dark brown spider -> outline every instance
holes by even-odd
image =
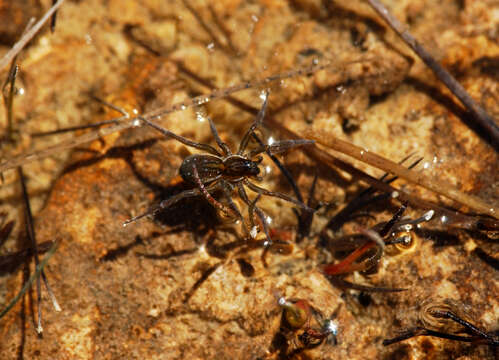
[[[233,154],[227,145],[221,139],[212,120],[208,118],[212,134],[222,152],[210,145],[194,142],[171,132],[141,117],[144,123],[160,132],[166,137],[173,138],[188,146],[203,150],[210,154],[193,154],[184,159],[179,170],[180,174],[184,181],[197,187],[190,190],[186,190],[165,200],[161,201],[159,205],[152,208],[147,211],[124,222],[124,226],[148,215],[154,215],[185,198],[202,196],[227,217],[241,220],[244,228],[254,239],[257,231],[254,219],[255,212],[260,220],[267,239],[265,246],[271,246],[271,241],[266,217],[264,213],[256,204],[262,195],[277,197],[297,205],[302,208],[314,211],[300,201],[279,192],[275,192],[264,189],[251,182],[250,178],[261,181],[259,165],[263,158],[259,154],[266,152],[273,154],[277,154],[299,146],[314,144],[312,140],[287,140],[275,142],[269,145],[261,145],[253,150],[245,152],[253,131],[263,122],[267,105],[268,93],[264,93],[264,103],[255,120],[245,134],[239,146],[237,153]],[[232,195],[235,190],[243,201],[248,205],[248,215],[251,227],[246,226],[245,220],[236,204],[232,200]],[[227,201],[227,205],[221,203],[214,199],[212,193],[222,191]],[[245,187],[258,194],[252,202],[247,195]]]

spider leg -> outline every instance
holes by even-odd
[[[201,193],[210,204],[217,209],[222,212],[226,216],[229,218],[233,218],[236,214],[233,213],[233,209],[228,208],[221,203],[214,199],[212,196],[205,187],[199,176],[199,174],[196,166],[193,162],[192,167],[194,178],[198,186]]]
[[[259,194],[263,195],[276,197],[292,203],[299,206],[299,207],[311,212],[315,212],[315,210],[309,207],[305,204],[304,203],[299,201],[279,192],[273,192],[260,187],[250,182],[249,180],[245,179],[244,184],[250,188],[253,191]]]
[[[237,153],[238,155],[242,155],[249,141],[251,135],[256,128],[261,125],[265,116],[265,114],[268,102],[268,97],[269,93],[267,90],[264,94],[264,97],[262,106],[255,120],[245,134],[240,144],[239,149]]]
[[[204,144],[192,141],[181,136],[177,135],[170,131],[165,129],[162,127],[150,121],[143,117],[138,117],[142,122],[160,132],[166,137],[173,138],[178,141],[188,146],[203,150],[214,155],[218,156],[222,156],[218,150],[208,144]]]
[[[182,199],[202,195],[202,191],[198,188],[190,190],[186,190],[178,194],[174,195],[167,199],[162,201],[158,205],[151,208],[146,212],[139,215],[131,218],[127,220],[123,223],[123,226],[126,226],[133,222],[134,222],[144,217],[151,215],[155,215],[160,212],[160,211],[169,207],[176,203]]]
[[[311,145],[315,144],[314,140],[301,139],[297,140],[284,140],[275,142],[270,145],[261,146],[249,152],[247,156],[251,158],[259,154],[264,152],[268,152],[273,155],[282,153],[294,148],[302,146]]]
[[[267,221],[264,213],[260,208],[255,205],[261,195],[260,193],[254,201],[250,201],[242,184],[243,183],[239,183],[238,186],[239,195],[248,206],[248,210],[251,221],[254,223],[254,211],[257,215],[259,217],[267,240],[264,243],[264,249],[261,256],[261,260],[265,268],[269,267],[268,266],[266,259],[268,252],[272,246],[273,242],[270,236],[270,233]]]
[[[211,131],[218,145],[226,156],[231,155],[232,155],[232,153],[228,146],[223,142],[219,136],[218,132],[215,126],[215,125],[211,119],[212,118],[206,117],[208,119]]]
[[[243,228],[248,237],[251,237],[251,233],[242,214],[237,206],[232,199],[232,188],[230,184],[223,180],[221,180],[221,187],[224,192],[225,196],[227,199],[229,207],[233,210],[237,217],[242,222]]]
[[[242,183],[238,183],[238,191],[239,195],[244,202],[248,205],[248,214],[250,222],[251,229],[252,233],[255,226],[254,214],[255,212],[256,202],[260,199],[261,195],[259,194],[253,201],[249,200],[249,199],[242,185]],[[256,236],[250,236],[253,238]]]

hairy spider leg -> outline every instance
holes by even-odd
[[[292,203],[308,211],[312,212],[316,211],[303,203],[284,194],[283,193],[270,191],[260,187],[252,183],[249,180],[245,179],[243,181],[246,186],[251,190],[259,194],[269,196],[276,197],[281,199]]]
[[[242,214],[237,206],[232,199],[232,195],[233,187],[230,183],[221,179],[220,181],[220,185],[227,199],[229,207],[232,209],[242,223],[243,224],[243,228],[246,234],[250,237],[251,237],[251,235],[247,225]]]
[[[256,198],[248,205],[248,215],[250,219],[252,230],[255,226],[254,217],[254,215],[256,204],[259,200],[261,198],[261,194],[258,194]]]
[[[261,125],[265,116],[265,114],[268,102],[268,97],[269,93],[270,92],[266,91],[263,96],[264,96],[264,100],[262,106],[259,111],[254,121],[243,137],[242,141],[241,141],[239,149],[237,153],[238,155],[242,155],[246,148],[249,141],[251,135],[257,127]]]
[[[119,125],[120,121],[130,119],[129,113],[122,108],[108,102],[92,94],[89,94],[89,97],[93,100],[120,113],[123,117],[105,120],[89,124],[73,126],[54,130],[37,132],[32,132],[30,135],[33,137],[42,137],[69,132],[74,132],[74,131],[87,129],[101,127],[99,126],[113,124]]]
[[[142,218],[151,215],[155,215],[162,210],[167,208],[171,206],[181,200],[185,198],[194,197],[202,195],[202,191],[198,187],[190,190],[186,190],[167,199],[160,202],[160,204],[156,206],[151,208],[146,212],[139,215],[131,218],[127,220],[123,223],[123,227]],[[219,184],[215,184],[207,189],[213,190],[217,188]]]
[[[223,155],[213,147],[207,144],[200,143],[192,141],[181,136],[177,135],[170,131],[150,121],[143,117],[138,118],[147,125],[155,129],[160,132],[166,137],[173,138],[178,141],[188,146],[203,150],[217,156],[221,157]]]
[[[273,155],[282,153],[294,148],[302,146],[311,145],[315,144],[314,140],[301,139],[297,140],[284,140],[276,142],[270,145],[264,145],[257,148],[251,151],[246,155],[251,158],[261,153],[265,152],[269,152]]]
[[[254,215],[256,207],[256,203],[259,199],[261,197],[260,194],[253,201],[249,200],[249,199],[246,193],[242,184],[238,183],[237,185],[238,189],[238,193],[240,197],[248,206],[248,215],[250,222],[251,229],[250,230],[250,237],[253,238],[256,236],[251,235],[255,226],[257,226],[255,224]]]
[[[211,194],[207,191],[204,185],[199,176],[199,174],[196,166],[193,162],[192,167],[194,178],[202,194],[205,198],[211,205],[217,209],[222,212],[228,217],[234,217],[238,214],[233,213],[231,209],[225,206],[221,203],[214,199]]]
[[[220,147],[226,157],[227,156],[232,155],[232,153],[229,147],[223,142],[219,136],[218,132],[211,118],[207,117],[210,127],[212,133],[219,147]]]
[[[261,195],[260,193],[254,201],[250,201],[244,188],[243,184],[240,181],[237,185],[239,194],[242,199],[248,206],[248,210],[250,219],[254,225],[254,213],[256,213],[259,218],[261,223],[267,240],[264,243],[264,249],[261,255],[261,260],[265,268],[269,267],[266,261],[266,256],[271,247],[273,243],[272,239],[270,236],[270,231],[268,225],[267,220],[264,213],[256,204],[259,199]]]

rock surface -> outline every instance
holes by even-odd
[[[449,298],[468,306],[475,324],[490,331],[499,328],[499,274],[472,252],[479,246],[496,258],[499,250],[494,234],[471,233],[429,222],[412,251],[385,253],[375,275],[351,274],[347,280],[364,285],[409,288],[399,293],[367,293],[336,288],[320,273],[318,266],[334,258],[319,242],[319,233],[329,218],[355,196],[361,187],[346,174],[318,165],[297,150],[281,157],[305,195],[317,173],[316,200],[331,204],[316,215],[310,237],[295,245],[291,254],[267,254],[268,268],[260,260],[262,249],[249,247],[241,227],[223,223],[204,198],[179,202],[153,221],[146,219],[123,228],[123,221],[146,210],[152,204],[187,188],[175,179],[181,162],[192,150],[147,128],[134,128],[74,150],[69,162],[48,160],[27,165],[28,185],[38,200],[36,227],[38,242],[57,241],[61,244],[45,270],[63,310],[55,313],[47,300],[43,302],[44,334],[40,339],[34,329],[33,304],[28,298],[24,310],[18,304],[0,323],[0,351],[3,359],[267,359],[285,357],[276,345],[282,314],[275,295],[306,300],[328,317],[337,309],[338,345],[326,343],[314,349],[294,353],[296,359],[493,359],[497,354],[489,347],[421,337],[383,348],[381,340],[395,336],[398,330],[415,325],[423,300]],[[321,71],[307,77],[297,77],[272,85],[269,106],[272,117],[292,130],[321,129],[398,162],[412,152],[425,158],[417,169],[499,206],[498,156],[494,149],[466,125],[466,114],[450,94],[363,2],[277,1],[244,2],[235,0],[192,2],[196,17],[182,1],[91,1],[67,2],[60,10],[56,33],[44,33],[20,56],[25,97],[16,97],[16,116],[21,134],[103,120],[117,115],[89,100],[89,92],[114,104],[142,112],[179,102],[206,90],[184,73],[181,66],[221,87],[310,65],[314,61],[346,64],[343,72]],[[495,118],[499,114],[497,66],[499,52],[495,1],[417,1],[385,1],[393,12],[459,80],[470,93]],[[213,119],[223,140],[236,149],[253,116],[221,99],[205,105],[205,111]],[[189,139],[214,144],[207,122],[198,120],[194,110],[190,109],[161,118],[161,125]],[[294,238],[297,222],[289,204],[269,196],[258,203],[272,219],[272,227]],[[337,237],[389,219],[398,206],[396,202],[368,209],[372,218],[362,218],[339,231]],[[268,158],[262,162],[267,173],[261,187],[293,194],[282,175]],[[16,272],[0,277],[0,290],[10,300],[22,286],[23,274]],[[18,207],[16,178],[8,173],[1,200]],[[236,97],[256,108],[261,107],[260,88],[238,93]],[[426,191],[398,182],[420,196],[435,201],[445,201]],[[415,219],[429,209],[410,208],[407,214]],[[377,177],[382,173],[357,162],[353,163]],[[373,60],[361,65],[347,63],[360,57]],[[216,40],[201,26],[197,16],[207,24]],[[264,135],[279,138],[270,128]],[[23,147],[37,141],[27,137]]]

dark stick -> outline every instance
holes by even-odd
[[[490,137],[495,146],[499,146],[499,128],[492,117],[470,96],[459,82],[442,66],[435,60],[395,17],[391,15],[384,5],[378,0],[366,0],[369,4],[386,22],[411,48],[425,63],[434,73],[462,103],[471,113],[476,123],[486,134],[490,134]]]
[[[193,15],[200,25],[210,37],[217,46],[222,49],[223,49],[227,48],[220,42],[211,29],[201,16],[198,13],[188,0],[182,0],[182,1],[184,5],[191,13]]]
[[[15,56],[10,66],[9,74],[6,80],[2,89],[4,97],[4,101],[6,105],[7,119],[7,136],[8,140],[12,140],[13,124],[13,114],[12,110],[13,106],[13,101],[15,90],[15,81],[19,70],[19,66],[15,62],[16,58]],[[6,90],[6,86],[9,86],[9,90],[7,94]]]
[[[57,15],[57,11],[55,11],[52,16],[50,20],[50,28],[52,33],[56,32],[55,31]],[[54,6],[57,1],[58,0],[52,0],[52,6]]]
[[[18,169],[22,190],[23,199],[25,204],[26,230],[28,238],[31,244],[32,251],[37,268],[40,264],[40,260],[38,255],[39,251],[34,230],[34,222],[29,199],[29,195],[28,195],[24,176],[21,166]],[[41,290],[40,277],[42,278],[50,298],[56,311],[62,311],[48,282],[48,280],[43,269],[41,269],[40,276],[36,280],[37,285],[38,317],[37,332],[40,334],[43,330],[41,323],[42,322],[41,305]]]

